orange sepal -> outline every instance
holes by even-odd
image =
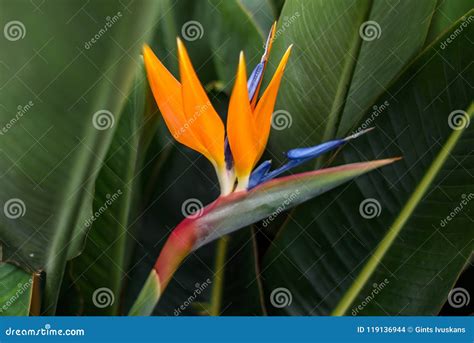
[[[181,85],[166,68],[156,56],[148,45],[144,45],[143,52],[144,62],[150,86],[156,102],[168,128],[174,138],[179,142],[205,155],[209,153],[193,133],[186,120],[183,112],[182,93]]]
[[[225,168],[224,155],[224,139],[225,131],[223,122],[213,107],[195,72],[185,47],[179,38],[177,41],[178,47],[179,67],[181,79],[182,94],[184,114],[186,120],[192,126],[193,132],[204,146],[207,151],[206,157],[219,169]]]
[[[227,120],[227,129],[229,142],[233,157],[236,175],[239,180],[245,183],[251,171],[255,165],[258,152],[257,146],[258,142],[254,125],[255,119],[250,106],[247,87],[247,77],[244,54],[241,51],[236,79],[230,99]]]
[[[257,145],[258,149],[256,160],[260,159],[267,143],[270,131],[272,116],[280,84],[288,59],[291,52],[292,46],[290,46],[285,53],[280,62],[269,84],[258,102],[254,112],[255,129],[258,134],[258,141]]]

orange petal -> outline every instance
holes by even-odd
[[[174,138],[179,142],[205,155],[208,154],[206,149],[195,136],[186,121],[183,110],[181,85],[166,68],[156,56],[148,45],[144,45],[143,54],[147,75],[154,97],[167,126]]]
[[[285,53],[281,60],[279,65],[274,74],[272,79],[262,96],[258,102],[254,112],[255,128],[258,133],[258,146],[257,161],[261,156],[267,143],[270,131],[272,116],[280,84],[292,47],[291,45]]]
[[[257,139],[254,127],[254,116],[251,109],[248,95],[247,84],[247,77],[244,54],[241,52],[239,60],[239,64],[236,79],[229,103],[227,122],[228,137],[234,161],[235,169],[239,183],[245,182],[254,166],[257,161],[256,158],[258,153],[257,146]]]
[[[263,79],[263,75],[265,71],[268,60],[271,50],[275,35],[276,29],[276,23],[275,21],[271,28],[269,35],[265,44],[265,50],[261,60],[264,64],[264,66],[262,72],[262,76],[257,87],[256,91],[251,103],[251,108],[254,109],[257,102],[257,100],[259,92]]]
[[[183,43],[178,37],[178,49],[179,65],[181,80],[184,115],[187,121],[192,128],[193,133],[197,136],[208,152],[206,156],[219,169],[225,168],[224,155],[224,139],[225,131],[223,122],[213,107],[195,72]]]

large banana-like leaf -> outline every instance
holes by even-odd
[[[276,68],[279,58],[290,43],[295,45],[285,73],[276,107],[280,112],[275,112],[274,124],[279,130],[273,130],[270,139],[270,157],[277,161],[282,159],[281,152],[299,146],[310,146],[326,140],[344,136],[374,102],[378,95],[383,92],[393,78],[424,44],[430,21],[435,6],[436,0],[423,0],[414,2],[398,1],[368,1],[364,0],[348,1],[342,0],[326,1],[287,0],[285,4],[280,19],[273,50],[270,58],[269,69]],[[399,24],[403,17],[403,25]]]
[[[471,10],[423,52],[375,103],[380,104],[387,102],[384,111],[370,111],[359,124],[363,126],[369,121],[377,127],[375,131],[344,151],[342,160],[346,162],[383,155],[402,155],[404,160],[390,168],[358,180],[342,190],[328,194],[296,209],[290,216],[265,256],[263,265],[265,285],[269,293],[276,285],[286,288],[292,299],[281,306],[270,306],[272,313],[309,314],[429,315],[438,313],[455,281],[472,254],[474,234],[470,212],[473,208],[474,186],[473,126],[469,124],[474,112],[472,102],[474,94],[471,82],[474,76],[471,58],[465,51],[470,44],[474,30],[472,25],[463,25],[463,21],[473,15]],[[448,43],[446,48],[439,48],[461,26],[465,29]]]
[[[459,0],[455,1],[443,0],[439,0],[437,4],[436,9],[433,15],[431,22],[427,40],[427,44],[429,44],[454,23],[462,16],[471,9],[473,8],[472,1],[468,0]]]
[[[0,263],[0,316],[14,315],[19,316],[25,316],[29,315],[31,309],[33,290],[33,275],[28,273],[13,265],[5,263]]]
[[[250,69],[259,62],[262,46],[263,33],[259,32],[253,19],[238,0],[220,1],[216,0],[202,1],[192,1],[180,0],[176,1],[162,0],[159,5],[162,13],[166,13],[160,20],[150,44],[153,49],[174,74],[177,75],[176,52],[176,36],[181,37],[185,42],[190,55],[202,83],[221,89],[225,89],[229,93],[233,84],[238,60],[238,55],[241,50],[245,52]]]
[[[145,121],[144,96],[147,85],[144,73],[141,69],[120,119],[113,139],[101,170],[97,178],[93,205],[94,215],[89,221],[91,229],[87,237],[84,251],[70,263],[71,285],[78,289],[78,295],[81,299],[81,314],[88,315],[117,315],[123,286],[127,281],[128,255],[127,251],[131,244],[136,244],[134,234],[131,230],[129,218],[137,199],[136,188],[140,175],[140,170],[137,165],[141,139],[141,134],[145,126],[156,126],[151,123],[155,118],[149,116],[149,121]]]
[[[29,2],[2,2],[0,13],[2,22],[9,22],[8,38],[0,41],[1,66],[0,121],[4,127],[1,138],[0,168],[2,172],[0,188],[0,204],[9,209],[8,216],[0,216],[0,234],[3,250],[2,260],[16,262],[29,271],[46,270],[46,278],[44,312],[53,314],[66,261],[79,253],[87,231],[85,223],[90,216],[95,179],[110,143],[137,66],[133,58],[138,52],[155,15],[153,1],[134,1],[127,9],[119,2],[108,1],[83,3],[73,2],[45,2],[39,11]]]

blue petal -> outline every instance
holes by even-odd
[[[266,161],[256,168],[252,174],[249,184],[248,189],[250,189],[262,183],[270,180],[289,170],[321,155],[327,152],[335,149],[346,143],[348,141],[356,138],[372,130],[374,128],[368,128],[370,129],[362,130],[343,139],[332,140],[312,147],[291,149],[286,154],[289,161],[282,166],[270,172],[269,173],[270,161]]]
[[[302,148],[297,148],[290,150],[286,153],[287,158],[292,160],[297,159],[315,158],[323,154],[340,146],[347,141],[344,139],[340,139],[338,140],[334,140],[323,143],[312,147]]]
[[[256,168],[254,170],[250,175],[248,189],[250,189],[261,183],[262,178],[265,176],[271,167],[271,160],[267,160],[262,163]]]
[[[256,91],[261,79],[263,76],[263,72],[265,63],[264,62],[260,62],[254,69],[251,74],[248,80],[247,84],[249,99],[251,102],[256,93]]]
[[[265,66],[266,62],[267,63],[269,51],[268,50],[270,44],[271,36],[272,38],[273,26],[269,33],[265,44],[264,51],[263,56],[262,54],[261,60],[254,69],[251,74],[248,80],[247,84],[249,99],[251,102],[256,94],[257,89],[262,79]]]

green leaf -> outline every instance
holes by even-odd
[[[245,52],[250,70],[258,63],[263,50],[262,35],[258,30],[251,16],[237,0],[219,1],[215,0],[191,2],[184,0],[173,1],[165,0],[160,2],[160,9],[166,14],[159,22],[150,45],[157,55],[174,75],[179,78],[176,55],[176,36],[181,37],[187,48],[196,71],[202,83],[214,87],[219,91],[224,90],[229,93],[231,89],[237,68],[238,57],[241,50]]]
[[[237,69],[239,52],[244,51],[248,65],[248,70],[252,70],[260,61],[260,57],[263,49],[262,34],[258,31],[252,18],[236,0],[226,1],[214,0],[210,0],[199,6],[200,16],[203,18],[202,25],[207,41],[209,42],[218,77],[225,91],[230,94]]]
[[[270,0],[254,1],[256,0],[237,0],[250,15],[253,19],[260,32],[263,37],[265,38],[269,31],[276,18],[274,11],[273,5]]]
[[[157,118],[150,117],[147,123],[144,116],[144,97],[145,91],[148,87],[144,72],[140,71],[131,94],[123,111],[113,139],[96,182],[92,216],[87,220],[87,226],[91,227],[85,245],[85,249],[80,256],[71,261],[70,266],[74,286],[79,288],[83,306],[82,315],[117,315],[122,287],[127,281],[127,246],[135,243],[130,232],[129,221],[130,214],[137,200],[135,189],[140,176],[140,171],[137,166],[140,138],[144,127],[149,125],[154,126],[152,122]]]
[[[0,316],[28,316],[30,311],[30,306],[33,288],[33,275],[27,273],[21,269],[13,265],[6,263],[0,263]]]
[[[431,23],[427,41],[428,44],[437,38],[437,36],[450,27],[454,23],[462,16],[470,10],[472,9],[472,1],[468,0],[460,0],[454,1],[444,0],[440,0],[437,5]],[[473,18],[466,18],[472,23]],[[463,26],[458,28],[462,30]]]
[[[0,48],[3,72],[0,77],[2,87],[0,121],[3,125],[14,122],[2,130],[0,166],[3,171],[0,187],[0,201],[2,205],[13,199],[21,211],[10,217],[0,216],[0,236],[3,242],[3,259],[16,261],[25,269],[32,271],[44,269],[46,274],[44,313],[53,314],[66,262],[80,253],[87,229],[84,225],[86,219],[90,217],[95,179],[99,171],[116,127],[111,125],[112,119],[117,124],[137,66],[138,53],[155,14],[154,7],[148,2],[135,2],[126,8],[118,2],[106,2],[81,4],[72,2],[46,3],[41,7],[41,17],[48,25],[37,25],[38,13],[30,3],[16,2],[7,6],[4,2],[0,11],[2,22],[17,19],[19,28],[24,31],[24,38],[2,39]]]
[[[278,25],[274,46],[270,59],[267,77],[271,76],[285,50],[291,44],[295,44],[288,64],[278,97],[276,110],[287,111],[286,117],[291,124],[288,128],[281,130],[272,130],[269,151],[273,160],[280,161],[282,152],[300,146],[311,146],[326,140],[345,136],[408,61],[415,55],[424,44],[431,17],[436,1],[432,0],[423,0],[414,2],[398,1],[350,1],[340,0],[330,1],[318,0],[312,1],[290,0],[285,2]],[[403,25],[399,24],[403,17]]]
[[[228,236],[229,245],[225,267],[224,284],[221,302],[221,315],[239,316],[243,315],[252,316],[265,315],[266,313],[262,283],[260,276],[260,265],[255,225],[250,227],[243,229]]]
[[[339,191],[332,192],[296,209],[290,216],[265,256],[263,267],[267,296],[276,286],[286,288],[292,295],[292,302],[283,308],[269,307],[272,313],[307,315],[321,314],[386,315],[433,315],[438,313],[455,281],[472,254],[474,237],[470,212],[474,203],[468,200],[474,192],[472,145],[474,141],[473,125],[467,125],[472,118],[474,108],[471,104],[474,95],[470,81],[474,77],[471,58],[464,53],[474,30],[471,25],[444,49],[440,49],[440,43],[450,36],[461,22],[457,22],[446,34],[427,48],[403,73],[376,103],[387,103],[383,111],[368,112],[360,125],[376,126],[375,130],[344,150],[341,159],[345,162],[388,155],[403,155],[403,161],[359,179]]]

